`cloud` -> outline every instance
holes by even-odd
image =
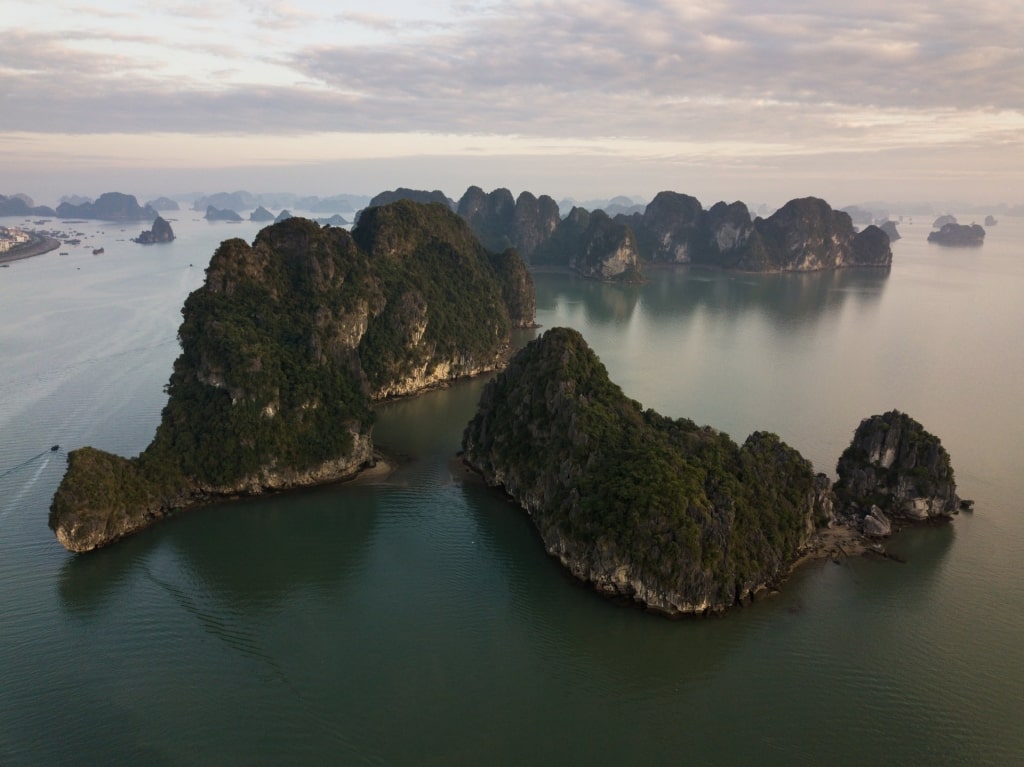
[[[185,15],[170,25],[149,22],[128,28],[104,24],[110,12],[78,6],[82,22],[56,35],[8,28],[0,55],[0,131],[46,131],[66,133],[143,132],[293,134],[305,132],[424,132],[647,143],[653,146],[702,144],[719,150],[774,147],[776,152],[845,151],[970,142],[1024,143],[1020,119],[1024,97],[1024,6],[980,0],[967,6],[945,1],[900,3],[852,0],[837,8],[807,0],[679,3],[667,0],[564,2],[531,1],[464,4],[434,22],[401,13],[396,5],[319,15],[297,2],[250,2],[241,6],[177,6]]]

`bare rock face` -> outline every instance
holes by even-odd
[[[138,237],[133,240],[140,244],[153,244],[170,242],[174,240],[175,236],[169,222],[159,216],[154,221],[151,229],[142,231]]]
[[[837,467],[838,480],[834,488],[839,502],[856,517],[874,516],[880,521],[888,518],[909,521],[923,521],[946,518],[957,513],[960,505],[949,456],[938,438],[930,434],[917,422],[905,414],[894,410],[881,415],[876,415],[862,421],[850,445],[840,457]],[[877,507],[883,516],[872,513],[873,507]]]
[[[613,221],[602,211],[598,210],[590,215],[589,223],[582,236],[580,247],[570,260],[570,268],[587,277],[608,281],[613,280],[635,281],[641,279],[639,255],[633,231],[627,226]]]
[[[704,224],[705,233],[702,251],[698,260],[728,267],[734,266],[746,251],[753,237],[756,242],[757,234],[746,205],[741,202],[729,204],[718,202],[707,211]]]
[[[502,187],[486,194],[480,187],[470,186],[458,203],[457,212],[469,225],[473,232],[485,247],[493,251],[502,251],[513,245],[517,206],[509,190]]]
[[[523,259],[529,262],[539,247],[553,235],[561,220],[557,202],[548,195],[541,195],[539,198],[524,190],[517,199],[515,205],[512,239],[513,244]]]
[[[653,262],[688,263],[693,260],[694,253],[702,250],[700,239],[704,212],[700,202],[692,196],[669,191],[664,191],[657,194],[635,224],[641,253],[645,259]]]

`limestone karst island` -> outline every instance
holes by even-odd
[[[890,265],[889,237],[875,226],[856,233],[847,215],[814,198],[793,201],[769,218],[751,220],[745,206],[720,203],[706,212],[694,198],[662,192],[643,213],[614,217],[576,209],[561,220],[552,199],[470,189],[459,203],[396,201],[365,208],[351,232],[299,218],[282,219],[260,231],[252,244],[229,238],[213,253],[204,284],[186,299],[179,334],[182,349],[167,383],[169,398],[152,444],[133,459],[86,447],[69,453],[68,469],[51,504],[49,523],[61,544],[75,553],[102,547],[182,510],[218,499],[343,480],[374,464],[374,402],[412,394],[455,379],[503,370],[486,388],[463,440],[464,462],[528,511],[546,548],[575,575],[600,590],[668,615],[722,611],[781,579],[800,557],[829,546],[822,531],[842,529],[857,539],[883,537],[901,522],[949,518],[960,506],[948,457],[939,441],[908,416],[894,411],[864,420],[838,464],[836,485],[772,433],[755,432],[740,445],[715,429],[645,410],[610,381],[602,364],[577,331],[553,328],[512,356],[511,329],[534,324],[535,300],[529,265],[560,266],[597,279],[635,279],[649,263],[697,263],[755,271],[782,271]]]

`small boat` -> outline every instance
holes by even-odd
[[[53,452],[57,452],[60,448],[59,444],[55,444],[49,449]]]
[[[99,247],[101,248],[96,248],[92,250],[92,254],[95,255],[103,254],[105,252],[103,247]]]

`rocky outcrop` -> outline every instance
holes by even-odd
[[[133,241],[140,244],[148,244],[167,243],[173,241],[175,237],[170,223],[161,217],[159,215],[154,221],[151,229],[142,231]]]
[[[210,260],[204,285],[186,299],[179,335],[182,350],[167,385],[168,398],[155,439],[138,458],[126,459],[90,449],[70,453],[69,467],[51,507],[50,525],[60,541],[73,550],[86,550],[142,528],[173,511],[227,495],[250,494],[345,478],[372,460],[372,402],[498,368],[507,358],[512,327],[532,324],[535,305],[530,274],[515,252],[489,253],[476,240],[466,224],[446,207],[404,202],[368,209],[352,232],[295,217],[262,229],[251,246],[239,238],[224,241]]]
[[[765,249],[752,257],[746,257],[739,262],[739,268],[755,271],[813,271],[854,266],[890,266],[892,256],[888,238],[878,227],[869,226],[859,233],[854,230],[850,217],[845,213],[833,210],[823,199],[810,197],[792,200],[767,219],[759,219],[754,223]]]
[[[156,218],[158,214],[154,209],[148,206],[143,207],[139,205],[135,196],[114,192],[103,193],[95,202],[75,205],[66,202],[59,205],[55,213],[60,217],[65,218],[96,219],[111,221],[131,221],[152,220]]]
[[[896,222],[889,220],[885,220],[879,227],[887,236],[890,242],[894,242],[902,238],[898,231]]]
[[[569,268],[586,277],[607,281],[623,281],[634,282],[642,280],[638,249],[633,232],[628,226],[615,222],[599,209],[590,214],[588,224],[581,237],[578,249],[571,254]]]
[[[567,216],[559,223],[551,237],[536,250],[532,260],[534,264],[566,267],[586,277],[607,281],[638,281],[642,279],[642,272],[637,244],[631,228],[617,220],[612,220],[602,211],[589,212],[582,208],[573,208]]]
[[[999,221],[992,215],[990,214],[985,216],[984,222],[984,226],[989,227],[997,225]]]
[[[288,209],[284,209],[275,217],[274,222],[279,223],[287,220],[294,217],[292,213]]]
[[[250,213],[249,218],[250,221],[259,222],[270,222],[275,220],[275,215],[264,207],[261,205]]]
[[[459,201],[456,209],[458,214],[465,220],[484,246],[493,251],[501,251],[512,246],[515,238],[514,230],[516,221],[516,204],[509,189],[500,188],[486,194],[480,187],[470,186]]]
[[[657,194],[641,215],[616,217],[618,221],[631,225],[635,232],[640,252],[646,262],[683,264],[693,262],[695,252],[702,251],[702,226],[704,222],[704,211],[699,201],[691,196],[669,191],[664,191]]]
[[[485,246],[494,251],[499,251],[513,246],[527,262],[531,262],[535,254],[553,235],[561,220],[557,203],[547,195],[536,196],[524,190],[514,201],[510,190],[500,188],[486,194],[480,187],[470,186],[459,200],[456,210],[469,224],[472,230]]]
[[[751,248],[760,247],[757,231],[751,219],[747,206],[741,202],[726,203],[718,202],[708,210],[702,223],[697,262],[735,268],[744,260],[744,254]]]
[[[219,209],[211,205],[206,208],[204,218],[209,221],[218,221],[239,222],[243,220],[241,216],[233,210],[227,209]]]
[[[958,224],[956,217],[950,214],[944,214],[937,217],[932,226],[933,229],[939,229],[948,224]]]
[[[929,232],[928,241],[940,245],[954,247],[978,247],[983,245],[986,233],[983,227],[977,224],[965,225],[953,223],[947,223],[938,231]]]
[[[863,420],[856,430],[851,444],[840,457],[837,467],[838,480],[835,487],[837,498],[844,513],[859,521],[872,515],[880,520],[893,519],[916,522],[946,518],[957,513],[960,505],[949,456],[938,438],[925,431],[921,425],[906,414],[895,410]],[[881,514],[873,514],[872,507],[877,507]]]

